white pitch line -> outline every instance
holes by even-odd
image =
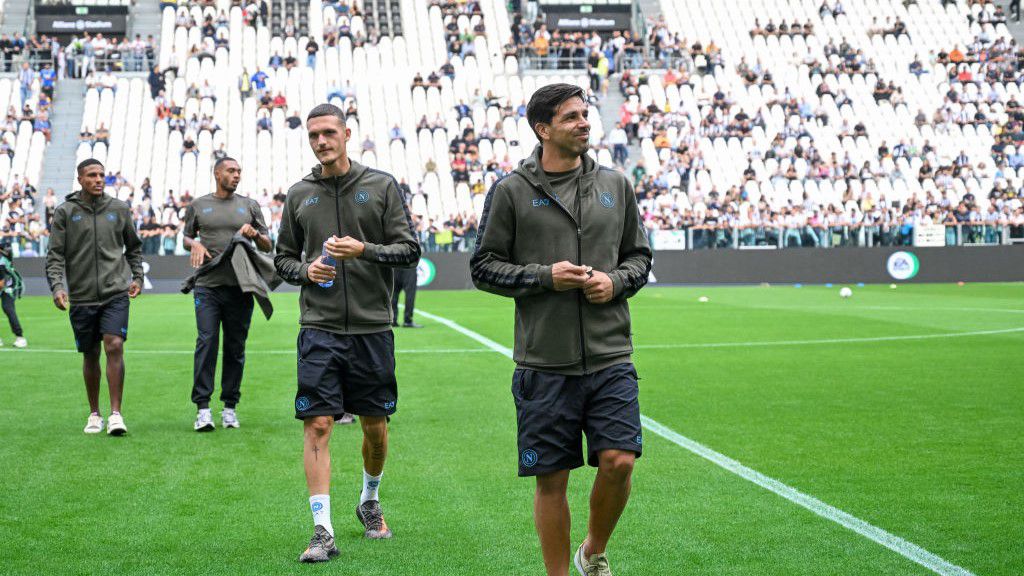
[[[850,338],[810,340],[756,341],[744,342],[696,343],[636,345],[635,349],[668,349],[701,348],[746,347],[812,345],[847,343],[865,343],[910,340],[919,340],[991,335],[1024,332],[1024,327],[1006,329],[979,331],[932,334]]]
[[[459,349],[395,349],[396,354],[454,354],[477,353],[489,353],[491,350],[475,348],[473,349],[461,348]],[[137,354],[156,355],[193,355],[195,350],[139,350],[126,347],[125,352],[129,356]],[[68,353],[79,354],[75,349],[53,349],[31,348],[18,349],[10,348],[0,348],[0,352],[21,353]],[[296,355],[296,350],[247,350],[247,354],[258,355]]]
[[[783,483],[745,466],[734,460],[676,432],[646,416],[641,415],[641,421],[644,428],[679,446],[820,516],[865,537],[942,576],[975,576],[974,574],[912,543],[823,502]],[[511,359],[512,350],[451,320],[417,309],[418,314],[444,325]]]

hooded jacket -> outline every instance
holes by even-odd
[[[182,283],[181,292],[186,294],[192,291],[204,275],[220,270],[220,266],[225,262],[229,263],[230,272],[243,293],[249,293],[253,295],[267,320],[273,315],[273,306],[269,294],[281,284],[282,280],[277,274],[274,264],[269,256],[259,251],[253,241],[236,232],[227,247],[216,256],[198,268]]]
[[[575,214],[559,201],[551,189],[540,163],[541,145],[509,175],[495,183],[486,197],[477,248],[471,260],[471,277],[479,289],[515,299],[515,336],[514,359],[518,366],[548,372],[577,375],[592,373],[612,365],[630,361],[632,350],[630,314],[626,299],[637,293],[647,282],[653,256],[640,218],[634,192],[627,179],[618,172],[600,166],[587,155],[582,156],[583,166],[579,176]],[[561,261],[590,266],[609,275],[613,285],[613,300],[603,304],[588,303],[581,289],[554,291],[551,265]]]
[[[131,280],[143,286],[142,243],[136,231],[129,206],[124,202],[105,194],[91,201],[81,199],[84,192],[80,191],[65,196],[66,201],[55,208],[50,234],[50,244],[46,259],[46,275],[51,292],[66,291],[72,305],[99,305],[127,292]]]
[[[392,319],[390,297],[393,287],[392,267],[413,267],[420,257],[420,246],[415,236],[412,222],[394,177],[384,172],[367,168],[353,161],[349,171],[341,177],[323,177],[321,166],[314,167],[311,173],[289,189],[285,202],[274,262],[279,275],[290,284],[300,285],[300,325],[341,334],[365,334],[389,330]],[[340,260],[336,263],[337,274],[332,287],[325,288],[309,281],[308,266],[322,254],[323,243],[332,236],[348,236],[364,242],[364,253],[356,259]]]

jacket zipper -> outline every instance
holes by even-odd
[[[566,214],[573,220],[576,227],[577,251],[577,265],[582,265],[582,188],[581,184],[582,180],[582,169],[581,175],[577,177],[577,208],[575,217],[569,212],[567,207],[562,203],[561,199],[554,196],[541,186],[540,191],[553,200],[562,210]],[[584,330],[583,311],[584,306],[583,297],[583,293],[580,289],[577,293],[578,315],[578,323],[580,335],[581,366],[585,375],[587,372],[586,338]]]
[[[98,236],[96,207],[93,206],[92,218],[93,222],[94,257],[95,280],[96,292],[96,299],[98,302],[101,298],[99,272]]]
[[[584,328],[583,313],[584,306],[582,290],[577,290],[578,317],[580,336],[581,360],[583,374],[587,374],[587,367],[586,340]],[[581,177],[577,177],[577,216],[576,220],[577,256],[577,265],[582,265],[582,196]]]
[[[347,275],[346,271],[345,260],[341,260],[342,280],[344,299],[344,318],[345,332],[349,333],[349,305],[347,285]],[[335,194],[336,214],[336,219],[339,236],[341,233],[340,198],[340,192],[336,180],[334,190]]]

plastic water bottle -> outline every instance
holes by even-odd
[[[323,245],[322,252],[322,262],[327,265],[332,266],[336,266],[336,260],[330,256],[326,248],[326,240]],[[320,287],[325,288],[331,288],[335,282],[331,280],[327,282],[318,283]]]

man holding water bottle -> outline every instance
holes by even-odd
[[[287,282],[301,286],[295,416],[304,422],[304,447],[303,458],[315,533],[299,560],[303,562],[323,562],[337,555],[330,511],[330,466],[329,441],[335,420],[347,412],[359,415],[363,433],[363,486],[355,512],[370,539],[391,538],[377,496],[387,452],[387,419],[396,411],[397,391],[390,297],[393,283],[392,267],[415,267],[421,251],[396,180],[389,174],[363,166],[348,159],[345,146],[350,135],[342,110],[330,104],[321,104],[309,113],[306,124],[310,145],[319,162],[308,175],[289,189],[284,207],[275,263],[278,272]]]

